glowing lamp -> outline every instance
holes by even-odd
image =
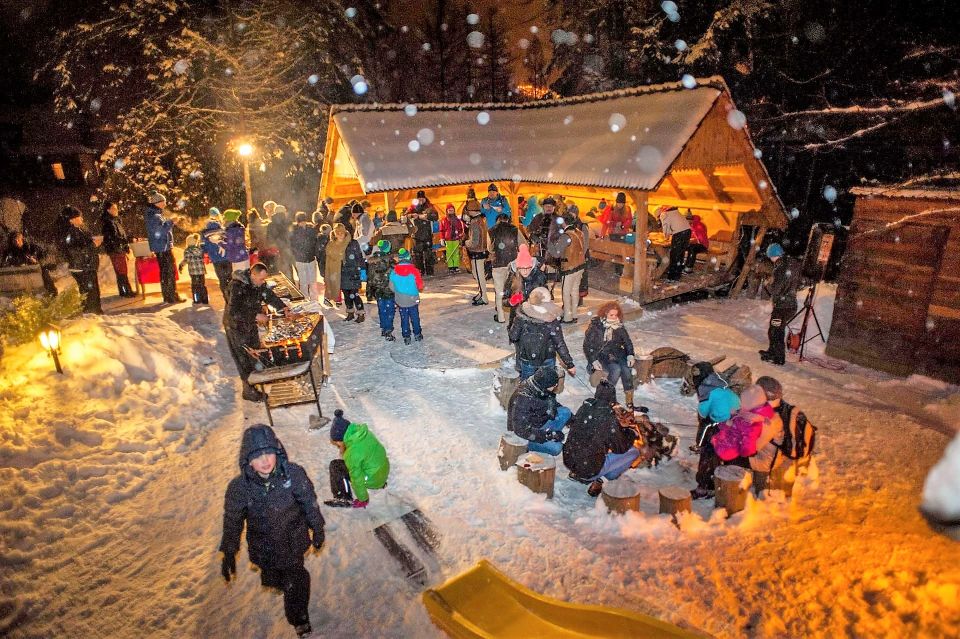
[[[245,157],[249,157],[253,154],[254,148],[250,143],[242,143],[237,147],[237,151],[240,156]]]
[[[63,370],[61,366],[59,358],[61,342],[61,331],[57,326],[50,324],[48,328],[41,331],[39,337],[41,345],[47,352],[49,357],[53,359],[57,372],[63,375]]]

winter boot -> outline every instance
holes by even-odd
[[[385,331],[384,336],[385,340],[389,342],[395,341],[396,339],[392,331]]]
[[[325,500],[324,504],[331,507],[344,508],[348,508],[352,507],[353,503],[352,499],[342,498],[333,498],[335,499]]]
[[[403,339],[405,345],[410,345],[411,343],[411,337],[409,336],[404,336]]]
[[[357,315],[355,321],[357,323],[361,323],[365,321],[365,313],[364,311],[360,311]]]
[[[418,342],[419,342],[423,341],[423,337],[422,333],[420,334],[418,334],[414,335],[414,340]]]
[[[311,626],[309,622],[303,624],[299,624],[295,626],[295,631],[297,634],[298,638],[306,638],[312,636],[312,630]]]
[[[353,311],[351,310],[352,311],[348,311],[346,315],[343,319],[346,322],[352,321],[355,319],[355,315]]]
[[[481,297],[477,297],[472,301],[472,305],[477,306],[482,305],[486,305],[488,302],[484,299]]]
[[[600,495],[602,491],[603,485],[602,479],[598,479],[592,482],[591,482],[587,490],[588,495],[592,497],[596,497]]]
[[[625,391],[625,401],[628,408],[632,411],[634,410],[633,397],[634,399],[634,390]]]
[[[381,337],[385,337],[387,335],[388,331],[383,329],[381,329]]]

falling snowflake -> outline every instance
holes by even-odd
[[[835,187],[831,185],[828,185],[823,188],[822,195],[827,202],[832,203],[836,201],[837,195],[837,191]]]
[[[574,119],[573,115],[568,115],[564,118],[563,123],[564,125],[568,125],[572,123]]]
[[[93,98],[90,102],[89,106],[91,113],[97,113],[102,106],[102,100],[99,98]]]
[[[477,114],[476,119],[479,125],[485,125],[489,123],[490,119],[489,113],[485,111],[482,111]]]
[[[434,140],[435,135],[431,129],[427,128],[423,128],[418,131],[417,135],[417,139],[421,145],[426,146],[430,145]]]
[[[474,49],[478,49],[482,48],[485,40],[484,34],[478,31],[471,31],[467,36],[467,40],[468,46]]]
[[[316,74],[312,74],[307,78],[307,82],[311,85],[316,85],[319,81],[319,76]]]
[[[119,158],[115,160],[114,164],[114,168],[117,170],[122,170],[124,167],[126,163],[125,159],[121,158]]]
[[[585,34],[583,37],[583,42],[586,44],[593,44],[595,41],[595,37],[591,34]]]
[[[473,165],[477,165],[482,161],[481,154],[473,152],[468,157],[469,162]]]
[[[727,122],[733,129],[742,130],[746,125],[746,118],[745,114],[738,110],[733,109],[727,114]]]
[[[694,89],[697,85],[696,79],[690,74],[684,74],[681,78],[681,83],[684,88],[689,89]]]
[[[424,52],[429,52],[432,48],[430,42],[425,42],[427,43],[423,43],[421,47]]]
[[[408,142],[408,148],[411,152],[415,152],[419,151],[420,147],[420,143],[416,140],[412,140]]]
[[[762,158],[763,152],[759,149],[755,149],[753,155],[754,153],[754,157],[758,159]]]
[[[626,117],[619,113],[613,113],[608,120],[608,124],[612,132],[616,133],[623,129],[626,125]]]
[[[954,93],[948,89],[943,89],[942,95],[944,103],[950,108],[954,110],[956,109],[956,98]]]
[[[348,19],[352,20],[356,17],[358,12],[356,8],[352,7],[350,7],[345,10],[345,15]]]
[[[764,190],[768,187],[768,183],[764,180],[760,180],[758,183],[758,187],[760,190]]]
[[[795,207],[791,209],[790,214],[791,218],[796,220],[799,216],[799,210]]]
[[[467,24],[472,25],[477,25],[480,21],[480,15],[473,13],[467,15],[466,20]]]
[[[416,115],[417,111],[417,106],[414,104],[408,104],[404,107],[404,111],[407,116],[412,117]]]
[[[677,39],[674,44],[675,48],[680,52],[686,51],[688,47],[686,42],[681,39]]]
[[[635,161],[639,170],[646,174],[651,174],[655,173],[660,169],[663,159],[663,155],[658,148],[649,145],[645,145],[640,147],[635,157]]]
[[[174,64],[173,69],[174,73],[178,75],[184,75],[189,70],[190,62],[184,59],[180,59]]]
[[[518,43],[519,48],[526,50],[530,45],[530,41],[529,40],[525,38],[521,38]]]
[[[535,25],[534,25],[530,27],[530,33],[535,35],[539,33],[539,28]]]

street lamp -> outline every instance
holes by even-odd
[[[246,214],[248,215],[253,206],[252,190],[250,181],[249,158],[253,155],[254,151],[253,145],[247,142],[243,142],[238,145],[236,150],[242,160],[243,170],[243,175],[246,204]]]
[[[53,360],[58,373],[63,374],[63,370],[60,363],[59,357],[61,341],[61,330],[56,326],[51,324],[48,328],[40,332],[39,339],[42,346]]]

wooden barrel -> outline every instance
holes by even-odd
[[[741,484],[748,471],[740,466],[719,466],[714,473],[715,487],[715,507],[720,508],[725,508],[729,516],[744,509],[746,502],[748,491],[741,488]]]
[[[554,494],[554,486],[556,470],[556,462],[554,456],[544,453],[528,452],[521,455],[516,462],[518,473],[518,481],[535,493],[541,493],[546,495],[548,499],[552,499]]]
[[[632,480],[625,478],[604,482],[601,495],[604,502],[610,512],[620,513],[624,513],[628,511],[639,511],[640,495],[640,486]]]
[[[513,369],[500,368],[496,371],[494,381],[494,393],[503,409],[507,411],[510,399],[515,391],[519,382],[519,373]]]
[[[501,470],[505,471],[516,463],[519,457],[523,454],[527,452],[528,441],[512,433],[505,433],[501,438],[497,455]]]
[[[639,384],[644,384],[651,379],[653,360],[653,356],[648,354],[649,355],[639,355],[635,357],[634,364],[635,374],[634,381]]]
[[[692,497],[689,490],[680,486],[671,485],[663,487],[659,489],[659,514],[666,514],[675,515],[680,512],[690,512],[692,509]]]

